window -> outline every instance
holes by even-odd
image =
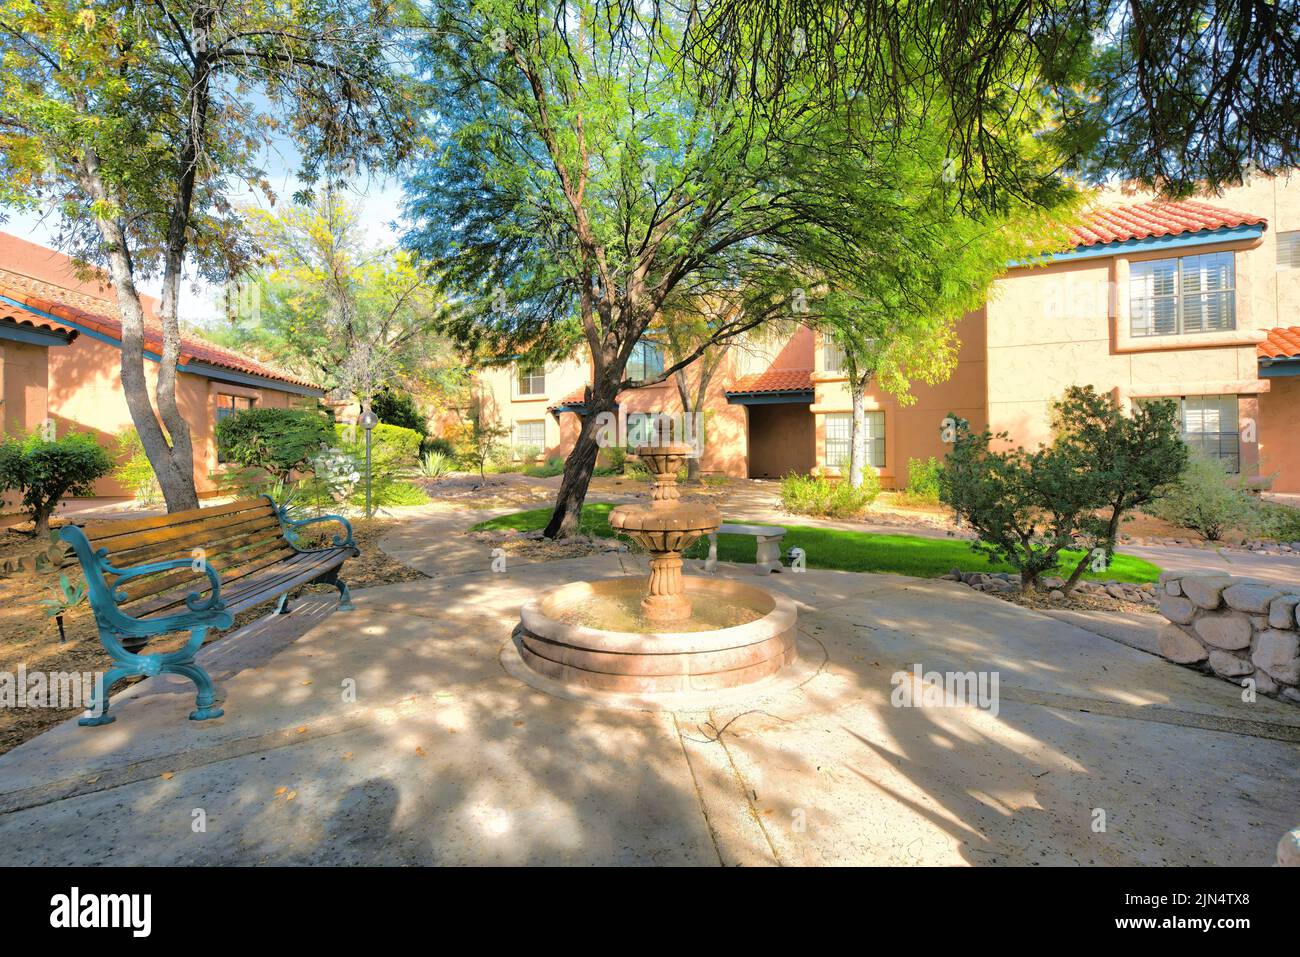
[[[654,343],[645,340],[641,340],[636,343],[627,363],[625,374],[627,379],[634,381],[644,381],[658,377],[662,374],[664,367],[664,359],[661,347]]]
[[[630,413],[627,417],[626,437],[628,450],[634,450],[640,446],[660,444],[673,441],[671,417],[660,418],[661,413],[654,412]]]
[[[823,371],[830,373],[843,373],[845,357],[842,347],[830,340],[825,340],[823,347]]]
[[[1285,232],[1278,232],[1277,237],[1277,267],[1283,269],[1300,269],[1300,230]]]
[[[514,444],[522,456],[522,449],[534,450],[529,454],[533,456],[544,454],[546,445],[545,426],[545,420],[515,422]]]
[[[226,418],[244,410],[253,408],[254,402],[253,398],[219,393],[216,397],[215,422],[219,423]],[[223,464],[227,461],[218,449],[217,464]]]
[[[539,396],[545,394],[545,377],[544,368],[537,366],[519,367],[517,382],[517,395],[522,396]]]
[[[825,416],[825,465],[847,470],[851,457],[852,413],[830,413]],[[864,443],[866,464],[878,468],[883,468],[885,463],[884,411],[867,411],[864,415]]]
[[[1178,403],[1182,440],[1193,450],[1222,461],[1230,473],[1240,472],[1240,451],[1237,395],[1209,395],[1201,396],[1169,397]]]
[[[1132,263],[1130,270],[1130,302],[1131,334],[1135,337],[1143,337],[1230,330],[1235,328],[1235,255],[1229,252]]]

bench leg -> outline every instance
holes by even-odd
[[[273,614],[277,615],[286,614],[289,610],[289,593],[286,592],[280,596]]]
[[[196,709],[190,713],[189,719],[197,721],[219,718],[225,713],[223,709],[214,707],[215,701],[215,690],[210,677],[204,669],[195,663],[174,662],[164,666],[163,670],[190,678],[197,687]]]
[[[340,602],[337,610],[344,611],[354,610],[348,585],[338,577],[339,570],[337,566],[319,579],[323,583],[330,584],[337,588],[340,593]]]
[[[130,668],[114,667],[104,674],[102,682],[97,684],[90,700],[87,704],[88,715],[78,719],[79,726],[99,726],[114,722],[116,717],[108,713],[109,705],[109,693],[113,685],[118,681],[134,673]]]
[[[774,571],[780,571],[782,566],[779,545],[780,539],[766,538],[757,538],[756,551],[756,561],[755,574],[764,575]]]

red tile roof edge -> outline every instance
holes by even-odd
[[[1196,200],[1182,200],[1095,207],[1086,214],[1084,222],[1070,229],[1076,248],[1164,236],[1169,236],[1250,225],[1267,225],[1267,218],[1258,215],[1226,209]]]
[[[724,391],[728,394],[748,394],[805,391],[810,391],[814,388],[811,378],[813,369],[794,369],[792,370],[771,370],[743,377]]]
[[[204,374],[197,370],[187,370],[186,366],[193,362],[203,363],[258,377],[314,389],[321,388],[313,383],[263,363],[243,357],[223,348],[193,337],[182,335],[179,369],[196,374]],[[26,307],[87,328],[94,332],[120,342],[122,337],[122,327],[119,320],[30,294],[0,284],[0,294]],[[161,351],[161,330],[145,325],[145,347],[153,351]]]
[[[1268,330],[1267,339],[1257,345],[1257,356],[1261,358],[1280,359],[1300,358],[1300,326],[1278,327]]]

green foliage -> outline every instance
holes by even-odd
[[[285,479],[295,471],[304,471],[310,459],[333,442],[333,431],[329,419],[315,410],[279,408],[254,408],[235,413],[218,422],[215,432],[218,449],[226,460],[250,469],[263,469],[276,479]]]
[[[540,464],[531,464],[524,467],[523,473],[531,477],[553,477],[563,473],[565,466],[565,460],[559,456],[551,458]]]
[[[864,473],[862,486],[855,488],[845,481],[832,482],[823,477],[816,477],[791,473],[781,480],[781,496],[783,508],[789,513],[840,518],[858,517],[866,510],[879,494],[880,489],[878,476],[872,469]]]
[[[907,495],[911,498],[923,502],[938,502],[940,498],[940,473],[943,466],[936,457],[932,456],[924,460],[909,457],[908,464],[908,482],[906,488]]]
[[[398,507],[428,504],[430,499],[423,489],[407,481],[391,481],[383,483],[372,489],[372,507]],[[365,502],[364,487],[358,486],[349,499],[349,503],[355,506],[364,506]]]
[[[960,539],[870,533],[809,526],[787,525],[783,548],[804,548],[808,567],[856,572],[887,573],[934,578],[944,575],[955,566],[968,566],[981,558],[970,543]],[[1117,554],[1115,562],[1102,573],[1086,572],[1086,578],[1129,582],[1157,582],[1160,568],[1136,557]],[[533,509],[480,522],[474,529],[510,529],[529,532],[543,527],[550,515],[550,509]],[[721,561],[752,564],[755,559],[754,539],[750,536],[718,534],[718,553]],[[601,503],[586,506],[581,514],[581,532],[602,537],[618,537],[608,525],[608,515],[613,505]],[[1080,557],[1078,552],[1062,551],[1063,564],[1050,571],[1065,576]],[[707,539],[700,539],[685,552],[688,558],[703,558],[707,553]],[[1014,567],[995,560],[989,570],[995,572],[1012,572]],[[743,522],[738,516],[732,520]]]
[[[58,587],[55,591],[55,597],[40,600],[40,604],[44,605],[47,618],[52,618],[63,614],[80,604],[86,599],[87,591],[84,581],[79,581],[75,587],[71,583],[67,575],[60,573]]]
[[[609,476],[624,474],[628,461],[628,452],[622,445],[613,445],[602,449],[598,454],[598,463],[594,474]]]
[[[1256,516],[1256,500],[1241,487],[1239,478],[1229,473],[1221,461],[1198,453],[1192,455],[1178,480],[1146,510],[1152,514],[1175,525],[1196,531],[1212,542],[1219,540],[1231,529],[1249,529]]]
[[[1150,505],[1183,471],[1188,461],[1188,450],[1181,438],[1177,403],[1165,400],[1137,403],[1130,414],[1125,414],[1110,396],[1098,393],[1092,386],[1069,387],[1061,399],[1053,403],[1054,451],[1071,459],[1076,470],[1093,484],[1092,510],[1081,514],[1078,540],[1092,555],[1101,548],[1107,562],[1113,553],[1120,526],[1131,511]],[[1068,582],[1070,588],[1083,573],[1082,562]]]
[[[380,423],[371,430],[371,448],[372,468],[376,474],[383,472],[396,474],[417,466],[422,439],[418,432],[401,426]],[[335,426],[336,445],[347,450],[364,463],[365,450],[365,430],[358,426],[339,424]]]
[[[452,456],[439,451],[430,451],[422,455],[418,469],[419,474],[424,477],[434,479],[439,478],[455,470],[455,462]]]
[[[502,441],[509,433],[485,406],[481,398],[476,397],[466,410],[465,419],[458,427],[453,442],[457,459],[464,467],[479,470],[481,479],[485,474],[487,465],[499,451]]]
[[[1274,502],[1260,501],[1256,503],[1252,527],[1253,534],[1285,543],[1300,542],[1300,508]]]
[[[441,454],[453,459],[455,454],[453,444],[449,439],[441,437],[427,437],[421,444],[421,455],[433,453]]]
[[[381,423],[399,426],[418,432],[422,441],[428,436],[428,423],[427,418],[410,394],[382,388],[372,399],[371,408]]]
[[[94,494],[94,481],[112,472],[114,462],[91,434],[73,432],[49,442],[36,431],[24,437],[6,437],[0,444],[0,493],[15,491],[21,493],[21,506],[33,520],[35,535],[42,537],[49,533],[49,516],[66,496],[90,496]]]
[[[995,439],[999,446],[1010,446],[1010,436],[1001,432],[996,437],[987,430],[977,434],[970,431],[968,423],[959,421],[954,445],[940,474],[941,498],[980,536],[973,547],[991,560],[1002,560],[1019,570],[1023,591],[1034,587],[1042,574],[1057,566],[1061,551],[1071,544],[1085,517],[1097,500],[1096,484],[1071,456],[1056,448],[1042,447],[1032,452],[1019,447],[996,450],[992,447]]]
[[[117,434],[115,456],[118,463],[112,475],[118,482],[132,491],[135,501],[143,505],[154,505],[162,500],[162,492],[152,465],[149,460],[137,431],[133,428],[127,428]]]

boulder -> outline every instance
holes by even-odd
[[[1183,592],[1194,604],[1203,609],[1212,610],[1219,608],[1224,590],[1232,584],[1231,578],[1219,575],[1193,575],[1183,578],[1181,583]]]
[[[1259,669],[1255,669],[1253,678],[1257,692],[1263,694],[1270,695],[1274,695],[1278,693],[1279,686],[1275,680],[1264,671]]]
[[[1281,596],[1281,592],[1271,586],[1255,583],[1238,583],[1230,586],[1223,591],[1222,596],[1230,607],[1240,611],[1254,614],[1267,613],[1273,600]]]
[[[1284,867],[1300,867],[1300,826],[1285,833],[1279,842],[1277,849],[1277,866]]]
[[[1210,652],[1208,662],[1211,669],[1219,676],[1228,678],[1239,677],[1255,671],[1255,667],[1250,661],[1228,652],[1216,650]]]
[[[1281,683],[1293,685],[1300,683],[1300,635],[1292,631],[1270,630],[1261,633],[1258,637],[1252,657],[1253,663]]]
[[[1196,620],[1193,626],[1198,636],[1206,643],[1225,650],[1234,650],[1248,648],[1251,642],[1252,630],[1249,620],[1243,616],[1227,612],[1221,612],[1204,615]]]
[[[1270,605],[1268,621],[1271,628],[1282,629],[1290,629],[1297,626],[1297,605],[1300,605],[1300,595],[1284,595],[1275,599]]]
[[[1176,663],[1185,664],[1197,663],[1206,660],[1208,653],[1202,644],[1177,625],[1170,623],[1162,626],[1158,636],[1158,650],[1162,656]]]
[[[1182,597],[1177,597],[1166,594],[1160,598],[1160,611],[1162,615],[1172,622],[1179,624],[1191,624],[1195,614],[1196,608],[1189,599]]]

